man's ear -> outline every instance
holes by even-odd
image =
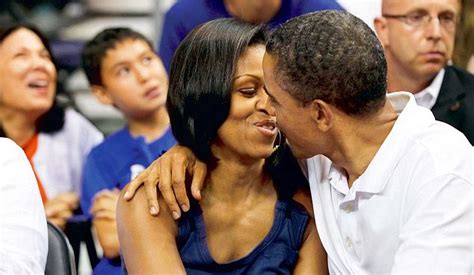
[[[101,103],[108,105],[113,105],[113,101],[109,94],[103,86],[95,85],[91,85],[91,90],[94,95],[98,98]]]
[[[325,132],[329,130],[332,126],[334,122],[334,113],[332,108],[331,105],[322,100],[318,99],[311,101],[309,108],[310,108],[310,112],[311,118],[315,123],[318,128],[321,132]]]
[[[379,39],[384,48],[389,45],[387,19],[383,17],[379,16],[374,19],[374,25],[377,36]]]

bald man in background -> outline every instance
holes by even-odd
[[[382,16],[375,18],[374,23],[377,34],[383,45],[388,65],[388,92],[408,91],[414,94],[418,105],[431,109],[436,119],[448,123],[465,134],[471,144],[474,144],[474,76],[459,68],[448,64],[453,54],[456,28],[461,6],[458,0],[382,0]]]

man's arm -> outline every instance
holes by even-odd
[[[178,231],[177,223],[173,220],[170,209],[165,205],[161,208],[160,215],[154,217],[150,215],[145,211],[148,207],[144,188],[139,188],[135,195],[136,199],[128,202],[120,198],[117,207],[117,227],[123,256],[127,270],[131,274],[184,274],[185,272],[177,247],[175,239]],[[158,196],[161,203],[162,197]],[[123,196],[124,192],[120,195]]]
[[[124,199],[129,201],[133,198],[136,191],[141,185],[144,185],[149,212],[153,215],[158,215],[159,207],[157,196],[157,186],[160,191],[164,201],[170,209],[172,214],[175,219],[180,218],[182,208],[185,212],[190,208],[189,200],[186,193],[185,182],[186,175],[188,174],[192,177],[191,190],[192,195],[196,200],[200,200],[201,196],[200,191],[203,185],[207,171],[207,166],[196,158],[189,148],[179,145],[175,145],[159,158],[127,185],[124,189]]]
[[[415,190],[410,189],[405,202],[400,233],[400,244],[395,255],[393,267],[390,273],[440,273],[473,274],[473,246],[474,242],[473,222],[474,192],[473,183],[452,174],[435,177]]]

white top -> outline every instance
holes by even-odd
[[[65,121],[63,129],[53,134],[40,133],[38,137],[38,147],[33,159],[33,163],[38,176],[43,186],[48,198],[53,198],[59,194],[66,192],[73,192],[80,195],[81,189],[81,180],[83,167],[87,156],[92,148],[103,140],[103,135],[87,120],[82,115],[71,109],[67,109],[65,113]]]
[[[12,275],[25,274],[44,274],[48,248],[48,242],[46,220],[40,195],[36,180],[30,165],[22,149],[16,145],[13,141],[5,138],[0,138],[0,258],[0,274]]]
[[[388,98],[399,115],[393,128],[364,173],[348,188],[346,176],[325,157],[320,155],[307,160],[310,184],[316,223],[321,240],[328,254],[329,269],[332,274],[347,274],[428,273],[473,274],[473,206],[474,201],[473,172],[473,149],[463,134],[446,124],[435,120],[432,114],[428,109],[417,106],[412,94],[406,92],[390,93]]]
[[[428,87],[415,94],[414,95],[417,104],[420,106],[430,109],[434,106],[437,100],[440,91],[444,76],[445,72],[445,69],[442,69],[436,76]]]

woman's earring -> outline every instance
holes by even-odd
[[[281,144],[282,140],[282,135],[279,129],[277,129],[277,137],[275,141],[276,141],[272,151],[273,152],[277,151]]]

